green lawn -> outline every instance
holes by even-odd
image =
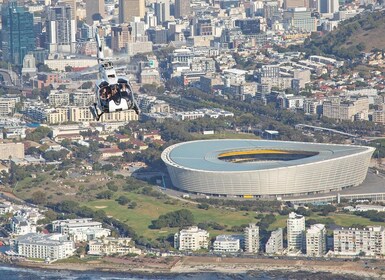
[[[95,210],[102,209],[109,215],[114,217],[134,228],[138,234],[150,238],[155,238],[161,236],[165,236],[171,233],[175,233],[177,229],[169,229],[153,230],[148,228],[152,220],[157,219],[161,215],[173,211],[181,209],[189,209],[193,214],[196,222],[216,222],[229,228],[257,221],[251,211],[248,215],[243,211],[234,211],[216,208],[210,208],[207,210],[198,209],[196,205],[177,201],[176,204],[165,204],[165,200],[133,193],[118,193],[115,197],[123,194],[133,201],[134,201],[139,205],[134,209],[128,209],[128,207],[119,205],[115,200],[97,200],[84,203],[84,205],[88,206]],[[220,234],[224,232],[219,231],[215,234]]]

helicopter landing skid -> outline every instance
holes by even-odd
[[[93,107],[91,105],[90,108],[91,112],[94,118],[98,121],[100,120],[100,117],[104,114],[103,110],[99,115],[98,111],[96,102],[95,104],[94,102]]]

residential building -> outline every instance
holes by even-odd
[[[93,25],[93,22],[96,21],[100,21],[100,19],[104,18],[105,14],[105,5],[104,0],[86,0],[86,21],[88,25]]]
[[[0,98],[0,116],[12,115],[14,113],[17,101],[17,99],[13,98]]]
[[[27,218],[20,216],[14,216],[11,221],[11,225],[10,223],[12,235],[24,235],[30,233],[36,233],[36,225],[33,225]]]
[[[131,238],[118,238],[108,237],[98,240],[93,240],[88,242],[89,251],[88,252],[89,255],[97,255],[106,256],[114,254],[125,255],[130,254],[136,254],[141,255],[141,250],[134,247],[134,244]]]
[[[240,251],[240,237],[238,236],[224,235],[218,235],[215,240],[213,244],[213,248],[214,252],[229,253],[235,253]]]
[[[64,259],[69,257],[73,255],[75,251],[75,246],[74,242],[69,240],[68,236],[60,234],[44,234],[30,233],[19,237],[15,241],[15,248],[18,255],[23,256],[27,258],[42,259],[47,259],[51,260]]]
[[[304,249],[305,231],[305,217],[294,212],[290,212],[287,222],[287,234],[288,250],[291,251],[301,251]]]
[[[331,98],[323,102],[323,116],[334,119],[355,121],[356,120],[368,120],[369,105],[368,96],[353,96],[347,99],[338,97]]]
[[[144,18],[145,12],[145,1],[143,0],[119,0],[119,22],[122,23],[128,23],[134,21],[134,17]]]
[[[33,14],[27,11],[25,7],[18,6],[17,1],[10,1],[3,5],[1,10],[2,12],[2,28],[1,32],[2,38],[2,42],[3,60],[17,65],[22,65],[24,57],[31,51],[35,50],[35,39],[33,26]]]
[[[69,92],[67,92],[59,90],[51,90],[48,97],[50,105],[55,107],[60,106],[65,106],[69,105],[70,101],[70,96]]]
[[[52,222],[52,229],[54,232],[58,232],[62,234],[68,235],[69,234],[71,230],[86,230],[92,228],[102,228],[102,223],[94,221],[92,221],[92,218],[84,218],[80,219],[75,219],[57,220]]]
[[[250,253],[258,253],[259,251],[260,246],[259,227],[255,224],[250,223],[249,226],[244,229],[244,238],[245,252]]]
[[[266,253],[269,254],[277,254],[282,253],[283,249],[283,232],[282,228],[278,228],[278,229],[272,232],[270,237],[267,242],[265,248]]]
[[[385,253],[385,231],[384,227],[380,226],[372,226],[362,229],[351,228],[347,229],[337,229],[333,231],[334,243],[334,254],[336,255],[355,256],[361,254],[368,256],[379,256],[383,257]]]
[[[204,248],[207,249],[209,244],[209,233],[205,230],[200,229],[196,226],[192,226],[187,229],[184,229],[174,235],[174,247],[179,250],[183,250],[194,251]]]
[[[313,224],[306,232],[306,252],[307,256],[315,257],[319,257],[323,256],[326,252],[326,229],[325,225],[321,224]]]
[[[23,159],[25,156],[24,148],[24,144],[22,143],[15,143],[9,142],[11,143],[0,143],[0,160],[19,159]]]

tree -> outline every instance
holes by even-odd
[[[34,192],[31,196],[31,202],[35,204],[44,204],[46,202],[46,198],[47,198],[45,193],[41,191],[38,191]]]
[[[197,208],[198,207],[200,209],[208,210],[209,209],[209,205],[206,203],[201,203],[203,204],[198,204]]]
[[[129,203],[130,201],[127,197],[122,195],[123,196],[120,196],[117,200],[117,202],[121,205],[125,205]]]
[[[73,71],[73,67],[71,66],[67,66],[69,65],[65,66],[65,72],[72,72]]]
[[[113,183],[115,182],[108,182],[107,184],[107,188],[111,191],[115,192],[118,191],[118,186]]]
[[[194,222],[194,217],[191,211],[190,211],[186,209],[183,209],[179,210],[162,215],[156,220],[153,220],[151,226],[150,224],[150,228],[155,229],[159,229],[165,227],[178,227],[191,226]]]
[[[108,190],[98,193],[96,197],[99,199],[111,199],[113,195],[113,192],[109,191],[111,190]]]

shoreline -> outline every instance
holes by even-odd
[[[170,275],[190,274],[209,273],[232,274],[265,273],[275,273],[292,274],[300,272],[313,273],[329,273],[334,275],[362,277],[380,279],[385,279],[385,272],[379,269],[364,268],[365,261],[350,261],[346,262],[298,260],[280,260],[268,259],[246,258],[226,258],[204,257],[183,257],[181,258],[174,258],[171,263],[162,263],[154,264],[148,263],[128,264],[124,260],[116,258],[108,258],[109,262],[71,263],[54,263],[48,264],[39,262],[27,261],[23,261],[10,263],[6,262],[0,262],[8,266],[34,269],[53,270],[61,270],[81,272],[87,272],[126,273],[142,275]]]

